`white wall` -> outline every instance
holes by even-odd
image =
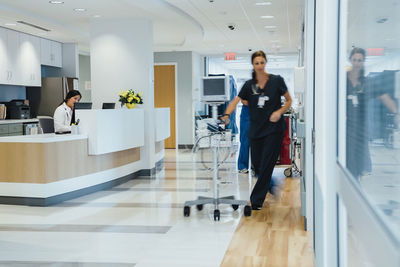
[[[81,102],[91,102],[91,90],[86,89],[85,87],[86,83],[91,81],[90,64],[90,56],[84,55],[79,55],[79,90],[82,94],[82,98]]]
[[[102,102],[118,102],[118,92],[121,90],[133,89],[136,91],[144,92],[144,103],[154,102],[153,97],[154,92],[153,81],[153,45],[152,22],[144,20],[97,20],[91,24],[91,58],[92,100],[95,108],[101,107]]]
[[[315,234],[316,242],[316,266],[333,267],[337,267],[337,218],[336,214],[337,207],[336,203],[337,181],[336,167],[337,121],[336,113],[337,109],[337,59],[338,43],[337,39],[338,35],[338,1],[316,1],[316,19],[315,23],[316,27],[315,40],[315,111],[315,186],[316,197],[315,206],[315,218],[316,230]]]
[[[92,100],[94,108],[101,108],[102,102],[114,102],[118,103],[118,92],[122,90],[133,89],[136,91],[143,92],[143,99],[144,103],[142,107],[144,109],[145,145],[141,149],[141,160],[143,160],[143,168],[148,169],[154,168],[155,162],[154,97],[153,40],[153,26],[151,21],[143,19],[117,19],[113,20],[103,19],[92,21],[91,28],[91,58],[90,56],[91,68]]]
[[[63,43],[62,46],[62,75],[68,77],[79,78],[79,60],[78,49],[78,45],[74,43]]]

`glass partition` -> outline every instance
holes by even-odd
[[[354,179],[365,196],[393,234],[396,239],[400,241],[400,117],[399,113],[400,81],[400,1],[386,0],[379,1],[367,0],[349,0],[341,2],[346,12],[341,15],[341,22],[346,28],[340,30],[345,33],[345,37],[342,33],[340,42],[342,46],[339,56],[339,114],[338,153],[339,163],[348,170],[348,174]]]

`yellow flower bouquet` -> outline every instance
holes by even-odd
[[[119,92],[119,102],[121,102],[121,106],[122,108],[125,104],[127,108],[131,109],[135,108],[136,104],[143,104],[143,102],[142,93],[135,93],[134,90],[130,89],[128,90]]]

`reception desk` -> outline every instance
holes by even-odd
[[[134,110],[121,109],[117,110],[77,110],[76,115],[80,119],[79,134],[72,134],[60,135],[50,134],[4,137],[0,137],[0,204],[15,204],[45,206],[54,204],[123,183],[139,175],[143,165],[140,151],[144,144],[144,111],[139,109]]]

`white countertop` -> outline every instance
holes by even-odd
[[[0,120],[0,125],[3,124],[7,124],[22,123],[26,123],[37,122],[40,120],[36,119],[8,119],[4,120]]]
[[[51,134],[46,134],[30,135],[14,136],[10,136],[0,137],[0,143],[42,143],[61,142],[86,139],[88,138],[88,136],[83,134],[67,134],[57,135],[53,133]]]

